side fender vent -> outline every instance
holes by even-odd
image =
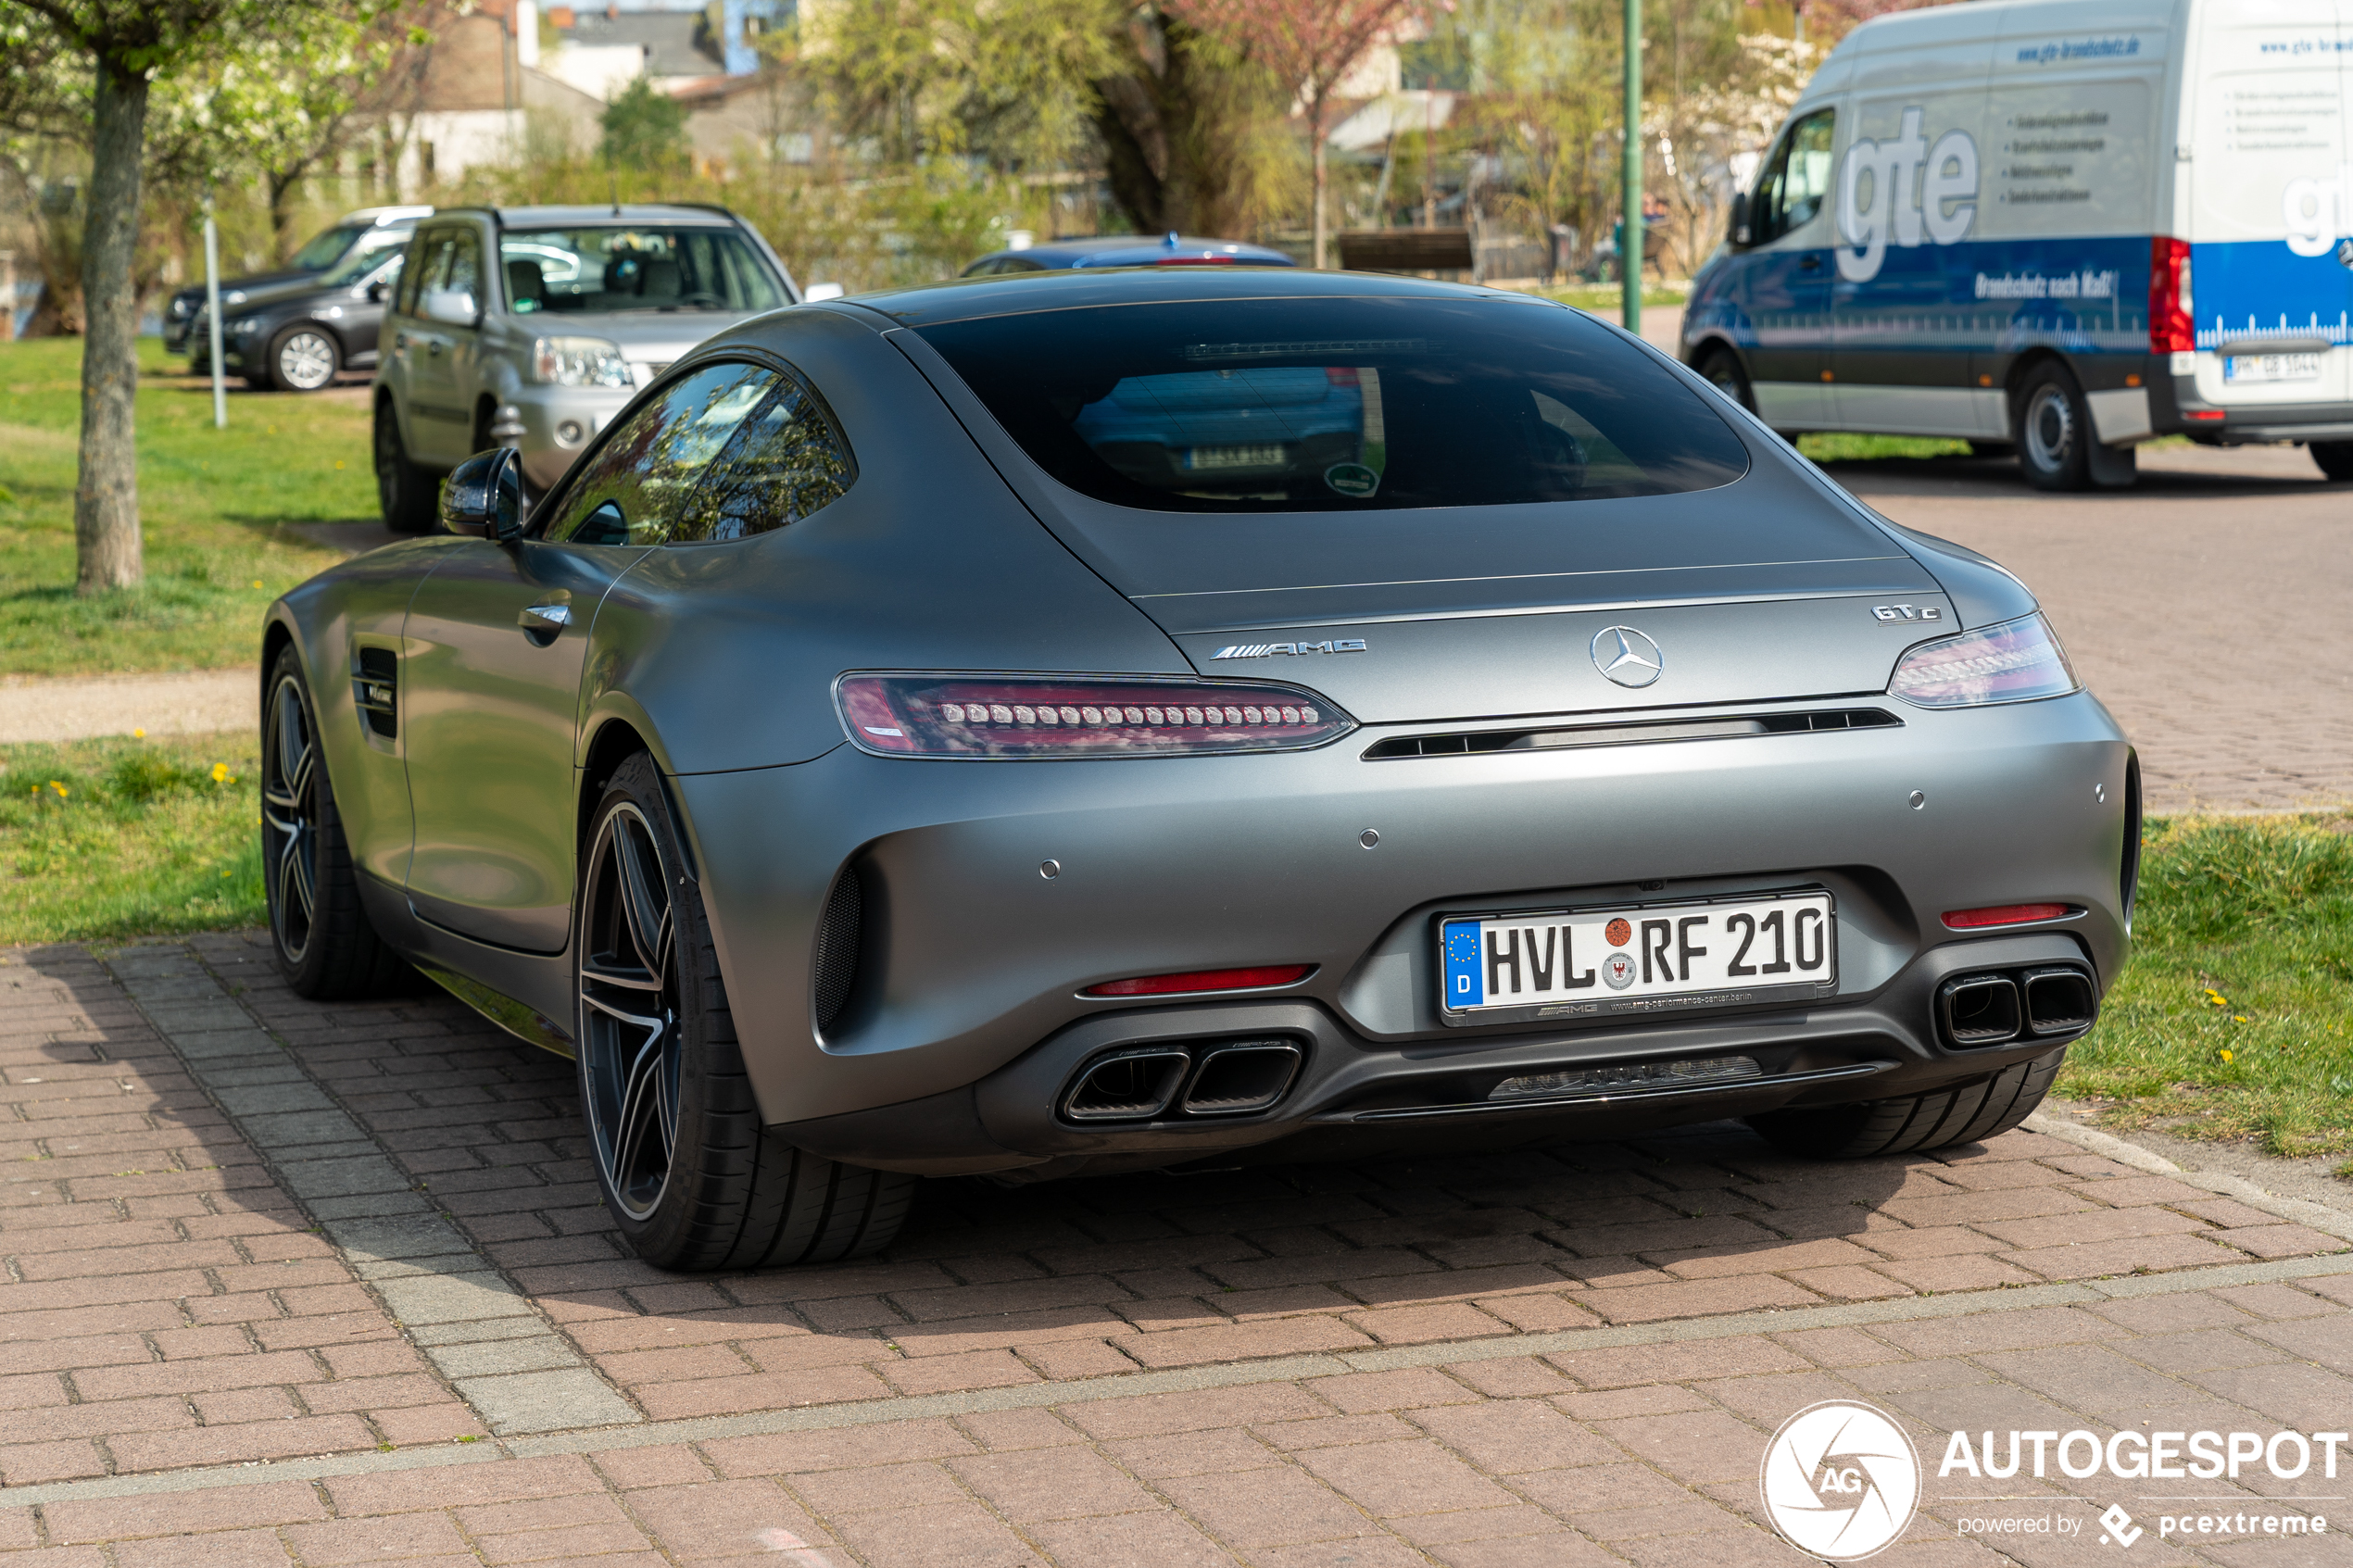
[[[821,1031],[831,1026],[846,1008],[856,984],[862,934],[864,905],[860,870],[854,864],[840,872],[820,917],[815,939],[812,994],[815,1021]]]
[[[397,655],[389,648],[362,647],[358,652],[359,671],[353,682],[355,701],[373,734],[390,739],[397,734]]]

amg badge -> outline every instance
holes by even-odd
[[[1251,659],[1277,656],[1300,656],[1316,654],[1333,654],[1366,651],[1367,643],[1361,639],[1309,641],[1236,645],[1225,647],[1211,656],[1213,660]]]

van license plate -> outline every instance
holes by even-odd
[[[2224,380],[2233,384],[2310,381],[2320,380],[2322,373],[2322,358],[2317,352],[2224,357]]]
[[[1833,899],[1825,892],[1806,892],[1766,897],[1611,908],[1542,910],[1444,919],[1439,926],[1439,971],[1447,1022],[1601,1018],[1735,1006],[1790,994],[1829,995],[1836,988],[1836,933]]]
[[[1187,468],[1193,470],[1228,469],[1281,467],[1285,460],[1285,447],[1278,444],[1194,447],[1189,450]]]

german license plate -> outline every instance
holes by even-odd
[[[1445,918],[1438,925],[1439,970],[1446,1022],[1608,1017],[1696,1010],[1798,995],[1829,995],[1836,988],[1836,928],[1833,898],[1826,892],[1806,891],[1770,897],[1640,906],[1539,910]]]
[[[2309,381],[2319,380],[2322,375],[2322,357],[2317,353],[2291,353],[2224,357],[2224,379],[2233,384]]]
[[[1188,468],[1194,470],[1245,468],[1280,467],[1284,461],[1284,446],[1279,444],[1192,447],[1189,450]]]

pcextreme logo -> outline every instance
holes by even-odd
[[[1766,1512],[1780,1534],[1801,1550],[1830,1562],[1850,1562],[1870,1557],[1900,1538],[1912,1521],[1921,1491],[1922,1465],[1908,1437],[1894,1421],[1873,1406],[1833,1399],[1805,1408],[1784,1423],[1768,1444],[1760,1473],[1760,1489]]]
[[[1888,244],[1913,249],[1926,239],[1941,246],[1961,242],[1973,224],[1979,191],[1979,156],[1972,138],[1965,130],[1949,130],[1930,147],[1922,135],[1923,108],[1910,106],[1902,110],[1897,136],[1887,141],[1856,140],[1843,157],[1837,182],[1838,245],[1833,248],[1838,273],[1848,282],[1869,282],[1881,270]]]

